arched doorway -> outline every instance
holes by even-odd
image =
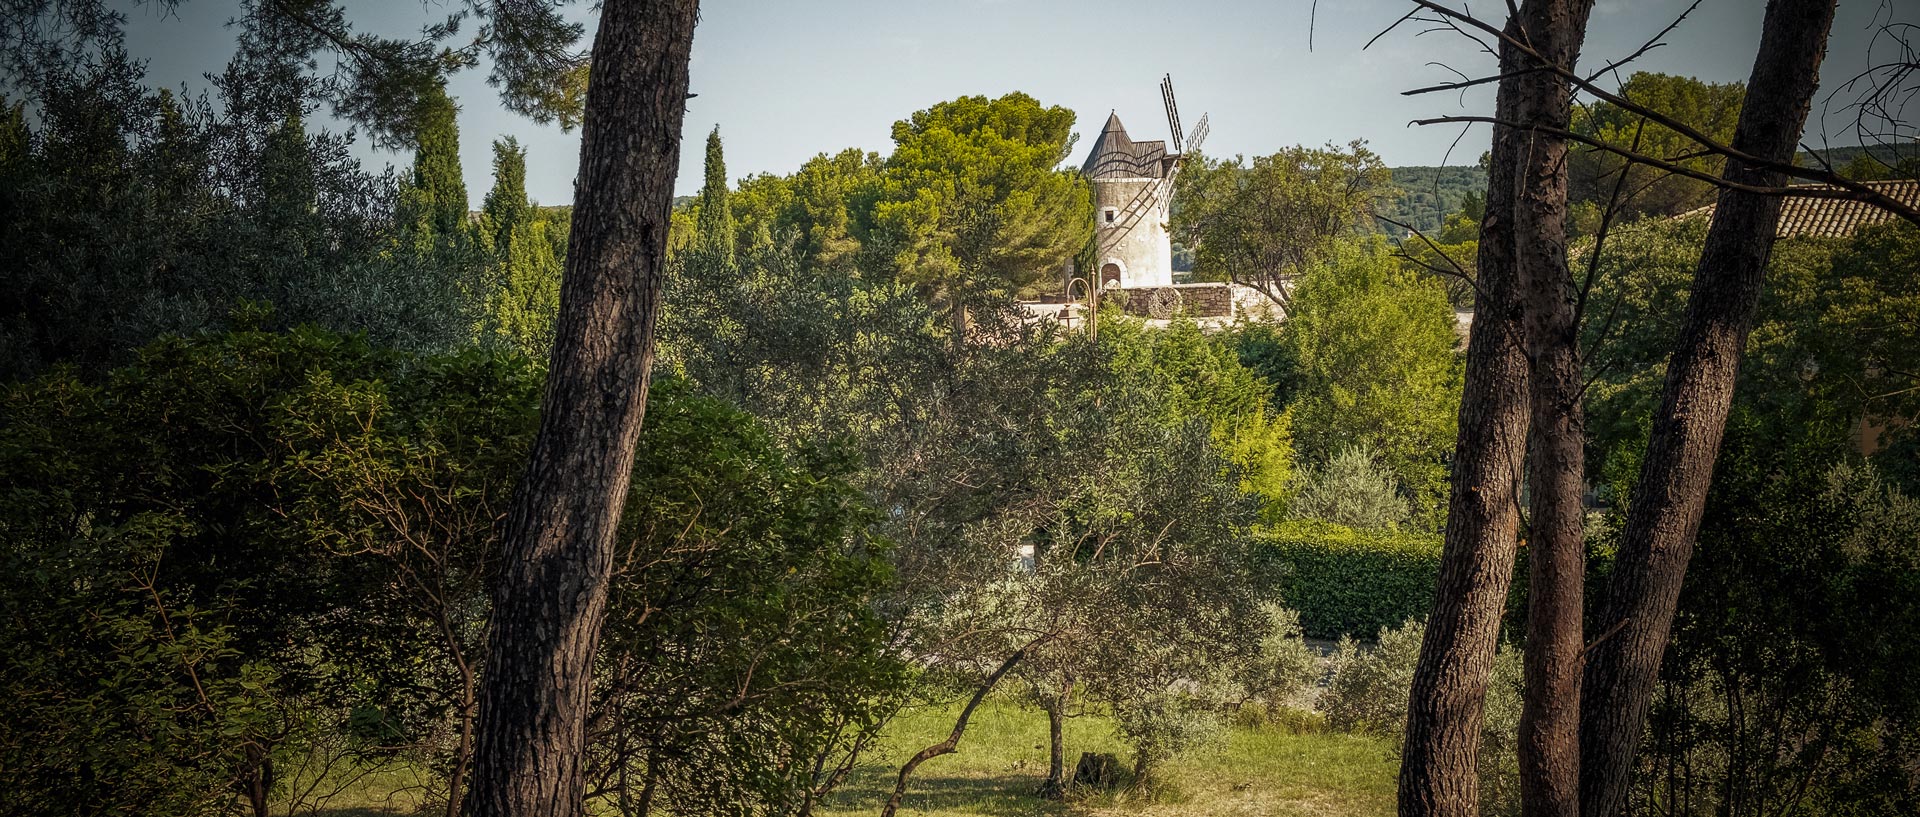
[[[1121,281],[1121,268],[1115,263],[1109,262],[1102,266],[1100,272],[1100,281],[1103,288],[1111,286],[1118,286]]]

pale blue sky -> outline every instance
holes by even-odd
[[[1410,23],[1363,52],[1365,42],[1412,6],[1404,0],[1321,0],[1309,52],[1309,0],[1184,0],[1175,3],[1075,0],[708,0],[696,33],[689,107],[678,190],[688,194],[700,185],[701,139],[717,123],[726,142],[729,176],[791,172],[812,155],[854,147],[887,153],[891,123],[933,103],[966,94],[999,95],[1016,89],[1077,111],[1082,142],[1089,143],[1109,110],[1116,110],[1138,140],[1166,137],[1157,84],[1162,73],[1173,73],[1185,123],[1212,115],[1208,154],[1267,154],[1287,145],[1365,140],[1392,165],[1440,164],[1459,128],[1408,127],[1412,118],[1491,109],[1490,91],[1406,98],[1400,91],[1455,78],[1433,60],[1477,76],[1490,70],[1491,59],[1450,32],[1419,35]],[[511,133],[529,148],[528,192],[544,205],[570,201],[578,137],[501,110],[480,68],[460,74],[449,87],[461,106],[461,145],[469,196],[476,205],[490,185],[490,142]],[[231,52],[230,1],[189,0],[168,16],[142,5],[130,8],[129,48],[149,63],[152,82],[200,86],[199,74],[220,69]],[[1724,81],[1743,80],[1750,72],[1765,0],[1704,0],[1692,18],[1633,67]],[[1686,7],[1689,0],[1598,0],[1583,61],[1595,67],[1631,51]],[[1843,0],[1823,76],[1829,88],[1867,67],[1866,46],[1877,16],[1916,20],[1914,0]],[[403,34],[444,11],[444,2],[350,2],[365,30]],[[1471,164],[1486,147],[1486,132],[1479,128],[1460,141],[1447,163]],[[370,167],[405,163],[408,156],[374,150],[362,140],[359,151]],[[1826,124],[1835,144],[1851,144],[1837,113]],[[1476,0],[1474,9],[1497,16],[1504,3]],[[582,2],[574,13],[591,22],[590,5]],[[1809,141],[1820,141],[1819,122],[1809,128]]]

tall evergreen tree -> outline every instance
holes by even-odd
[[[456,107],[442,85],[423,100],[415,125],[416,155],[408,183],[402,192],[400,203],[400,221],[403,227],[441,237],[451,238],[463,235],[467,224],[468,201],[460,162]]]
[[[697,235],[698,248],[729,264],[733,261],[735,228],[729,200],[729,187],[724,162],[722,142],[717,124],[707,138],[705,161],[705,179],[699,201],[700,206]]]
[[[545,359],[550,349],[554,322],[558,309],[560,262],[546,222],[538,218],[525,193],[525,150],[511,137],[494,142],[494,185],[485,198],[478,230],[488,243],[488,275],[483,333],[516,348],[537,359]]]
[[[493,143],[494,186],[485,197],[481,213],[481,224],[484,235],[492,242],[497,257],[507,255],[506,246],[515,230],[532,219],[532,206],[528,199],[525,186],[526,152],[514,137],[508,136]]]

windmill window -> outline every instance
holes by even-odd
[[[1107,209],[1105,212],[1105,221],[1110,224],[1115,222],[1117,213],[1112,209]]]

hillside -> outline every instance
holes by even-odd
[[[1446,214],[1459,210],[1468,192],[1484,194],[1487,184],[1485,171],[1477,165],[1461,166],[1413,166],[1389,168],[1394,185],[1402,191],[1400,197],[1380,206],[1379,215],[1411,225],[1423,231],[1440,229]],[[1402,231],[1382,222],[1382,228],[1396,235]]]

